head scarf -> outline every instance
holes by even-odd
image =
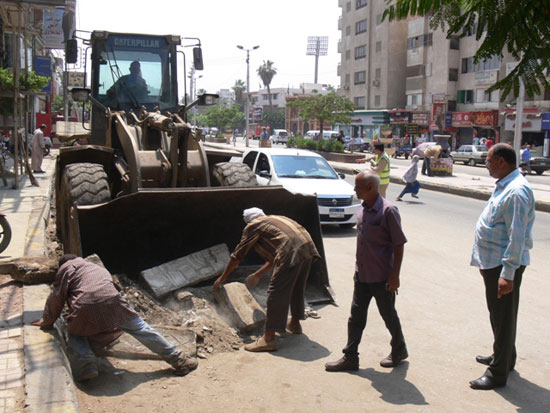
[[[255,219],[262,216],[266,216],[262,209],[255,207],[252,208],[246,209],[243,212],[243,218],[246,224]]]
[[[414,155],[412,158],[412,162],[418,162],[419,158],[418,155]]]

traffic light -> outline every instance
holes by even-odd
[[[65,45],[65,57],[66,63],[72,64],[77,63],[78,57],[78,47],[77,40],[75,39],[68,39]]]

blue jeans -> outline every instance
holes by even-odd
[[[145,322],[142,318],[138,316],[132,320],[124,324],[118,326],[119,329],[131,335],[154,353],[160,355],[164,360],[173,365],[177,362],[180,354],[176,347],[171,344],[159,333]],[[89,345],[87,337],[81,336],[77,336],[69,335],[68,346],[79,360],[92,362],[96,360],[96,357]]]

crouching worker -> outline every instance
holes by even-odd
[[[252,247],[266,262],[259,270],[247,278],[246,283],[250,288],[254,288],[258,283],[262,275],[273,268],[272,274],[267,292],[267,310],[265,334],[254,343],[245,346],[245,350],[256,352],[277,350],[278,346],[275,337],[275,332],[284,332],[286,327],[291,333],[298,334],[303,332],[299,321],[305,319],[304,297],[306,285],[312,262],[320,257],[308,231],[290,218],[274,215],[266,216],[260,208],[250,208],[243,211],[243,219],[247,225],[244,229],[241,241],[235,249],[224,272],[214,283],[214,289],[218,289],[238,266]],[[291,321],[287,323],[289,305],[291,312]]]
[[[68,313],[65,318],[69,335],[68,342],[68,352],[74,379],[78,381],[88,380],[99,376],[96,353],[115,340],[124,332],[130,334],[153,352],[161,356],[164,360],[175,368],[175,374],[183,376],[196,368],[198,364],[196,359],[187,358],[130,308],[127,302],[115,287],[111,274],[104,268],[74,255],[67,254],[59,260],[59,268],[50,294],[46,302],[42,318],[32,324],[43,329],[51,329],[62,311],[66,302],[68,306]]]

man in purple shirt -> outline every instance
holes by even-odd
[[[397,208],[378,193],[380,181],[378,175],[368,171],[364,171],[357,175],[355,182],[355,191],[363,203],[357,217],[357,239],[356,266],[354,280],[354,290],[348,327],[348,342],[343,350],[344,356],[338,361],[326,363],[325,367],[327,371],[357,371],[359,364],[358,349],[367,318],[368,307],[372,298],[376,300],[377,307],[391,335],[391,354],[379,363],[383,367],[395,367],[408,356],[399,318],[395,308],[395,297],[400,284],[399,277],[405,244],[407,240],[402,230],[400,216]]]

